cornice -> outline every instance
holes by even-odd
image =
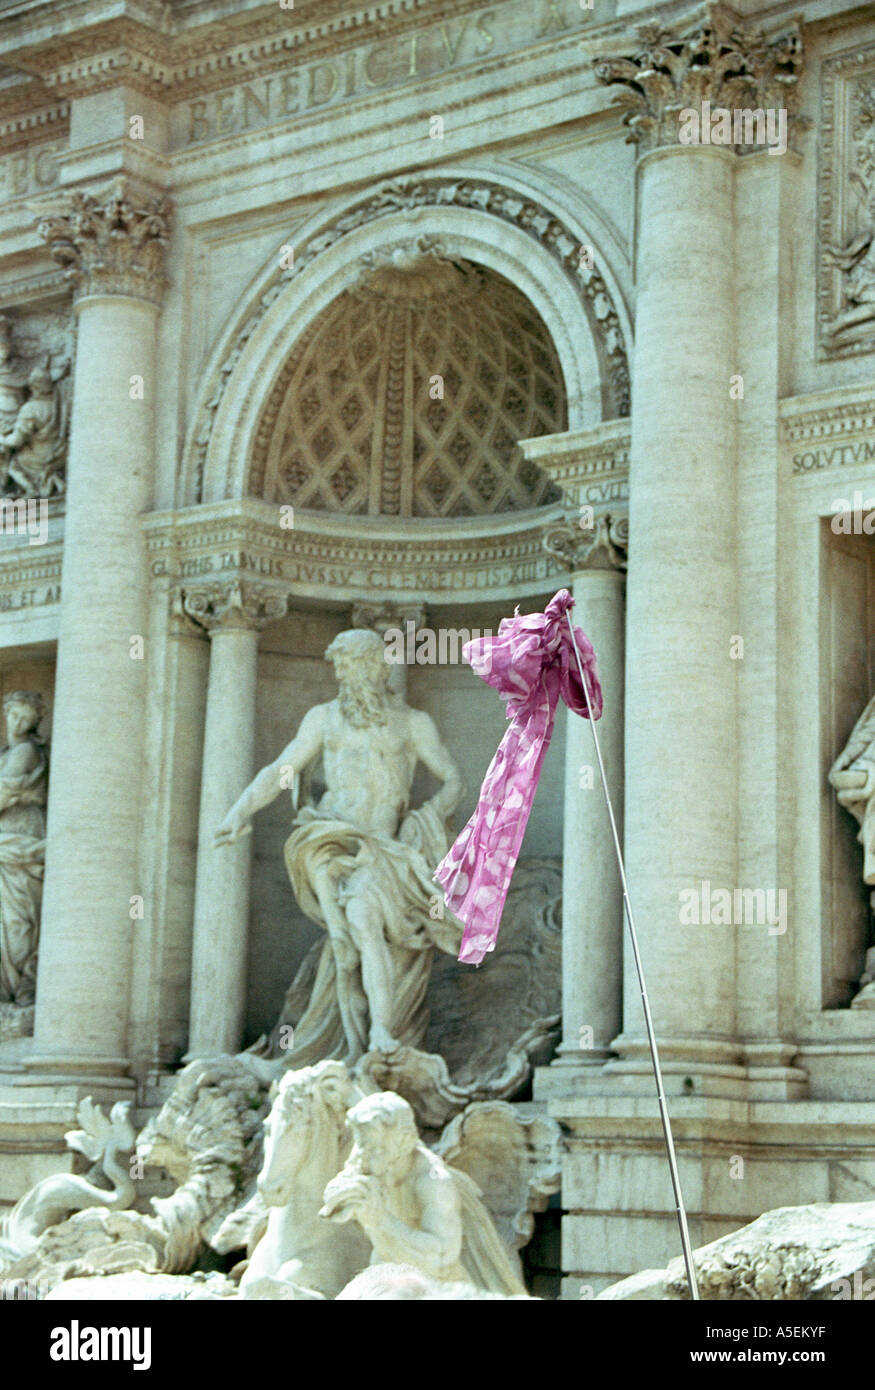
[[[343,0],[298,0],[293,10],[281,8],[277,0],[243,11],[229,0],[223,12],[197,24],[197,16],[176,15],[166,4],[133,4],[120,0],[88,0],[73,5],[53,0],[50,17],[41,26],[34,16],[6,19],[0,14],[0,56],[63,97],[124,82],[156,96],[172,89],[175,99],[270,71],[294,61],[314,61],[343,54],[348,48],[371,41],[387,43],[432,24],[457,20],[483,12],[499,12],[503,5],[486,5],[483,0],[442,0],[438,16],[432,0],[385,0],[350,10]]]
[[[0,139],[5,151],[14,148],[15,144],[40,138],[43,134],[49,137],[66,135],[69,127],[70,102],[63,100],[54,100],[49,104],[45,104],[45,91],[40,87],[38,96],[39,104],[35,109],[22,109],[20,88],[6,93],[0,93]]]
[[[629,462],[631,442],[630,422],[628,416],[603,422],[587,429],[521,440],[518,446],[526,459],[536,464],[562,491],[566,502],[578,507],[585,504],[598,508],[611,506],[614,511],[618,501],[624,501],[628,496]]]
[[[854,386],[785,399],[780,403],[779,412],[781,435],[786,443],[795,443],[839,438],[875,433],[875,406],[872,388]]]
[[[7,597],[5,604],[0,597],[0,617],[5,612],[56,600],[57,596],[47,600],[45,591],[58,589],[60,584],[63,548],[63,540],[59,538],[48,542],[44,545],[32,545],[23,537],[10,538],[4,535],[0,540],[0,595]],[[40,595],[30,603],[17,604],[12,601],[14,593],[21,592],[27,593],[35,591]]]

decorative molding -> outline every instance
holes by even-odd
[[[266,586],[255,585],[235,578],[228,583],[217,583],[183,588],[180,595],[183,614],[212,636],[217,632],[236,630],[258,631],[286,615],[287,604],[283,595]]]
[[[21,54],[34,83],[65,98],[120,83],[153,96],[181,100],[276,72],[289,67],[347,58],[354,49],[373,51],[391,46],[393,86],[440,72],[423,72],[424,38],[447,67],[480,62],[506,50],[508,41],[529,45],[558,37],[573,42],[581,16],[568,19],[557,11],[545,16],[527,0],[501,14],[482,0],[442,0],[437,20],[432,0],[382,0],[350,8],[347,0],[318,0],[312,15],[274,5],[260,5],[248,16],[237,0],[211,7],[206,23],[196,9],[187,14],[165,4],[138,5],[140,19],[117,14],[117,6],[89,0],[89,22],[84,25],[80,6],[53,0],[51,20],[29,8],[25,17],[0,15],[2,54]],[[459,59],[460,28],[467,25],[470,51]],[[381,85],[377,71],[367,79],[369,89]]]
[[[250,582],[257,576],[261,590],[284,600],[313,597],[357,604],[367,594],[369,603],[430,604],[519,598],[546,593],[565,566],[543,548],[544,529],[564,518],[559,504],[506,515],[443,520],[412,529],[403,518],[361,518],[296,510],[293,531],[280,525],[280,508],[249,497],[146,516],[143,521],[153,580],[192,591]]]
[[[817,323],[818,354],[821,361],[875,351],[875,178],[875,44],[869,44],[826,57],[822,67],[821,117],[821,156],[818,193]]]
[[[131,192],[125,180],[117,180],[109,189],[97,196],[77,190],[66,200],[55,205],[42,204],[37,232],[49,244],[52,258],[66,268],[66,277],[73,284],[76,299],[96,293],[131,296],[158,303],[167,284],[163,271],[164,249],[168,241],[170,225],[170,201],[165,197],[139,198]]]
[[[875,410],[870,392],[854,386],[785,399],[780,405],[780,431],[782,442],[790,456],[790,469],[795,476],[805,476],[828,469],[871,465],[875,458]]]
[[[543,544],[548,553],[559,557],[565,567],[573,572],[596,569],[625,569],[627,564],[628,542],[628,517],[606,513],[595,518],[592,527],[586,527],[579,517],[568,517],[559,523],[544,529]]]
[[[618,312],[603,277],[581,257],[581,243],[559,218],[528,197],[486,179],[412,175],[384,183],[310,236],[296,252],[293,267],[277,268],[257,304],[238,331],[229,355],[217,370],[207,404],[202,409],[196,433],[197,496],[201,497],[205,463],[215,416],[246,343],[288,283],[302,273],[312,260],[346,235],[379,218],[427,207],[464,207],[481,211],[511,224],[528,235],[559,262],[582,303],[604,369],[603,406],[608,419],[629,415],[629,363]]]
[[[60,600],[63,541],[53,536],[46,545],[31,545],[25,535],[9,536],[3,536],[3,544],[0,550],[0,623],[4,617],[19,616],[24,609],[28,611],[58,604]],[[49,504],[52,511],[57,506],[54,501]]]
[[[0,311],[6,312],[10,309],[30,305],[39,300],[57,300],[61,294],[67,299],[69,287],[67,277],[60,268],[53,267],[49,270],[38,272],[19,279],[5,278],[2,287],[2,302],[0,302]]]
[[[411,303],[431,303],[447,298],[458,300],[476,297],[483,289],[484,279],[482,270],[473,264],[451,257],[441,237],[424,234],[395,244],[389,248],[378,248],[359,257],[363,276],[350,291],[353,295],[366,302],[372,300]]]
[[[34,138],[35,133],[45,130],[53,136],[67,134],[69,125],[70,105],[68,101],[56,101],[33,110],[11,110],[8,115],[4,115],[4,109],[10,102],[11,93],[0,93],[0,141],[4,154]]]
[[[617,96],[615,105],[624,110],[623,123],[627,128],[627,141],[646,150],[679,144],[679,112],[709,101],[713,109],[784,109],[797,129],[808,123],[798,115],[798,83],[803,61],[801,31],[795,19],[770,35],[726,6],[710,2],[667,25],[651,20],[636,27],[637,40],[603,39],[593,60],[597,80],[604,85],[621,85],[626,89]],[[618,48],[624,56],[607,56]]]

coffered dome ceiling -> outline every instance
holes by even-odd
[[[566,429],[566,398],[560,365],[545,325],[526,298],[506,278],[466,262],[449,260],[438,245],[422,239],[411,248],[365,258],[361,281],[338,297],[319,317],[296,346],[267,403],[258,432],[249,489],[269,500],[310,509],[359,514],[446,517],[511,511],[553,501],[559,494],[536,467],[517,456],[517,440]]]

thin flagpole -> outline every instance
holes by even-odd
[[[683,1201],[671,1126],[664,1091],[660,1062],[629,895],[622,852],[587,684],[569,612],[565,612],[587,707],[621,880],[625,913],[630,935],[643,1008],[673,1191],[684,1259],[692,1300],[699,1301],[699,1294],[692,1254],[686,1212]]]

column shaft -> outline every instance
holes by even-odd
[[[568,1062],[603,1062],[620,1027],[622,982],[622,892],[608,816],[597,765],[592,733],[587,721],[569,712],[567,716],[563,850],[563,1038],[559,1054]],[[591,569],[576,574],[572,585],[576,601],[574,620],[585,630],[595,649],[604,697],[604,713],[596,725],[619,830],[622,836],[623,787],[624,575],[617,569]]]
[[[216,627],[212,631],[199,820],[190,1024],[188,1056],[203,1056],[236,1051],[241,1044],[245,1007],[245,983],[252,848],[251,833],[232,846],[214,848],[213,837],[224,816],[253,776],[255,748],[255,704],[258,632],[256,627],[232,624]]]
[[[736,671],[729,644],[736,627],[735,401],[730,397],[730,377],[734,372],[733,154],[721,149],[673,147],[650,153],[640,167],[640,220],[631,457],[630,548],[627,597],[626,865],[656,1028],[661,1039],[732,1036],[734,1020],[734,930],[731,926],[681,925],[679,892],[710,883],[730,890],[736,883]],[[631,953],[627,953],[623,1051],[631,1034],[643,1056],[643,1017]],[[691,1052],[720,1058],[721,1043]]]
[[[138,859],[146,661],[130,639],[145,636],[148,575],[140,518],[152,500],[156,306],[142,299],[97,294],[80,301],[66,506],[61,615],[55,697],[45,879],[35,1027],[35,1065],[73,1069],[124,1071],[126,1060],[132,927],[130,898],[139,892]],[[146,399],[131,399],[132,376],[142,377]]]

